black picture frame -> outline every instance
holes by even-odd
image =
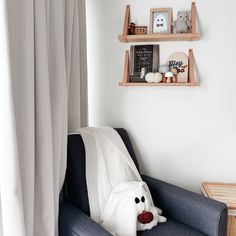
[[[145,84],[145,75],[150,72],[157,72],[159,67],[159,45],[133,45],[131,46],[130,47],[130,71],[129,82],[144,82]]]

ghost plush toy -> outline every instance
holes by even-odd
[[[162,14],[157,14],[157,15],[154,19],[154,25],[153,32],[156,33],[163,33],[167,32],[168,29],[166,17]]]
[[[150,229],[156,226],[160,222],[165,222],[166,218],[160,215],[162,212],[161,210],[154,206],[152,198],[148,188],[145,182],[138,182],[135,181],[131,182],[126,182],[119,185],[111,192],[106,203],[105,207],[102,211],[101,221],[101,225],[108,231],[113,235],[118,236],[136,236],[138,230],[139,231]]]

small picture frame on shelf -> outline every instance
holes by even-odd
[[[150,34],[169,34],[171,33],[172,17],[172,8],[154,8],[150,10]]]
[[[145,78],[146,74],[152,72],[156,72],[158,71],[159,63],[159,45],[134,45],[130,46],[130,71],[129,82],[146,82]]]

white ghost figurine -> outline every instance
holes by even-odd
[[[154,25],[153,32],[156,33],[160,33],[167,32],[168,29],[167,24],[166,18],[163,14],[159,14],[155,17],[154,21]]]
[[[137,182],[133,181],[120,184],[111,192],[106,203],[105,207],[102,211],[101,219],[102,219],[101,225],[108,231],[113,235],[118,236],[136,236],[138,230],[139,231],[150,229],[156,226],[158,222],[165,222],[166,218],[160,215],[162,212],[161,210],[154,206],[152,198],[148,188],[145,182]]]

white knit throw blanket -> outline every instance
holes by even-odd
[[[165,218],[160,216],[158,220],[158,209],[154,207],[151,195],[146,184],[142,181],[141,177],[120,136],[113,128],[107,127],[102,128],[83,128],[78,130],[82,137],[85,146],[86,156],[86,177],[90,210],[91,218],[111,232],[114,235],[131,236],[135,236],[137,230],[140,230],[150,228],[156,225],[158,221],[162,222]],[[131,201],[129,205],[131,209],[127,208],[122,210],[121,213],[126,215],[137,210],[131,214],[134,219],[132,220],[133,224],[127,227],[127,220],[126,225],[118,219],[123,216],[118,214],[119,205],[123,203],[128,199]],[[138,227],[137,216],[145,210],[152,211],[154,218],[151,224],[140,224]],[[135,193],[144,195],[147,198],[146,203],[140,201],[142,196],[137,196],[140,200],[139,206],[135,201]],[[127,231],[119,232],[120,227]],[[130,188],[126,186],[130,184]],[[117,190],[121,194],[117,194]],[[141,203],[143,204],[143,208],[141,207]]]

